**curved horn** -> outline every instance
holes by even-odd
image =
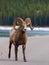
[[[19,17],[15,19],[13,23],[13,26],[15,30],[16,28],[15,29],[16,24],[20,24],[20,26],[23,22],[23,19]]]
[[[30,18],[26,18],[25,21],[28,26],[31,22],[31,19]]]
[[[30,18],[26,18],[25,21],[27,25],[32,29],[30,30],[33,30],[32,23],[31,24],[31,19]]]

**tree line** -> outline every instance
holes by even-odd
[[[13,20],[17,17],[21,17],[25,20],[26,17],[30,17],[32,21],[32,25],[35,26],[49,26],[49,0],[0,0],[0,25],[6,25],[11,26],[13,22]]]

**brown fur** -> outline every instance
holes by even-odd
[[[15,48],[15,58],[16,62],[18,59],[17,58],[17,54],[19,45],[22,45],[23,54],[23,58],[26,63],[25,51],[26,47],[27,37],[26,30],[23,30],[26,24],[26,26],[27,26],[26,22],[22,21],[24,20],[20,18],[17,18],[15,22],[14,20],[14,29],[12,30],[16,29],[15,30],[11,36],[10,37],[9,51],[8,57],[10,58],[11,51],[11,47],[12,43],[14,44]],[[21,23],[20,27],[17,29],[15,27],[17,20],[20,24]]]

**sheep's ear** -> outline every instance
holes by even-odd
[[[19,21],[18,23],[17,21],[16,25],[20,25]]]

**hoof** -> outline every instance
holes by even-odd
[[[16,58],[15,61],[18,61]]]
[[[27,60],[24,60],[24,62],[27,62]]]
[[[10,55],[8,55],[9,60],[10,59]]]

